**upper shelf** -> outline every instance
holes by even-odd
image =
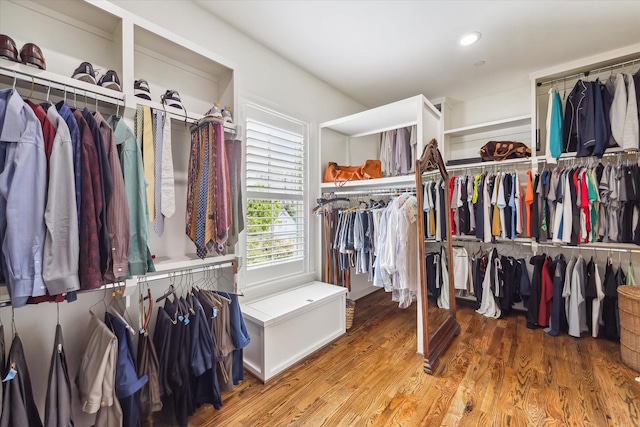
[[[453,136],[460,136],[469,135],[482,132],[487,132],[508,127],[514,127],[527,125],[531,123],[531,115],[524,115],[520,116],[504,119],[472,125],[453,129],[444,131],[444,135]]]
[[[58,88],[62,87],[66,90],[69,97],[71,97],[75,94],[78,98],[84,97],[85,93],[98,94],[116,100],[124,100],[125,96],[122,92],[102,87],[98,85],[89,83],[58,74],[53,72],[18,63],[2,58],[0,58],[0,73],[11,78],[15,73],[17,78],[22,77],[22,79],[32,77],[35,83],[42,85],[42,80],[56,85]]]
[[[435,106],[422,95],[412,97],[348,116],[325,122],[320,124],[320,128],[326,128],[350,137],[356,137],[369,135],[389,130],[415,125],[419,116],[419,112],[424,106],[432,111],[436,116],[440,117],[440,113]]]

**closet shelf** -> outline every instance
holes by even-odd
[[[186,119],[189,124],[193,124],[202,118],[203,114],[196,113],[182,110],[181,109],[165,105],[161,103],[147,100],[142,98],[135,97],[136,104],[147,106],[153,109],[162,110],[166,111],[171,118],[179,122],[184,122],[186,114]],[[236,134],[236,125],[231,123],[224,123],[224,131],[227,133]]]
[[[524,115],[488,122],[447,130],[444,131],[444,135],[452,136],[453,137],[469,135],[483,132],[487,132],[502,129],[509,127],[513,127],[529,125],[531,124],[531,115]]]
[[[422,95],[418,95],[413,97],[388,104],[348,116],[333,120],[321,123],[319,128],[326,128],[347,136],[355,138],[374,134],[394,129],[410,126],[417,124],[417,120],[418,114],[424,106],[430,110],[435,116],[440,117],[441,113]]]
[[[156,273],[164,273],[172,271],[185,270],[192,268],[196,268],[204,266],[221,264],[233,262],[237,259],[236,255],[226,255],[210,257],[203,259],[198,258],[195,254],[188,254],[182,257],[157,257],[154,261]],[[148,273],[150,276],[155,273]]]
[[[475,163],[455,165],[447,165],[447,172],[457,171],[470,169],[491,168],[496,167],[498,168],[505,165],[512,166],[516,166],[522,164],[531,164],[533,160],[529,157],[527,158],[523,158],[509,159],[501,161],[473,162]],[[438,173],[438,171],[433,171],[428,174],[434,173]]]
[[[125,102],[125,94],[121,92],[96,85],[44,70],[0,58],[0,74],[12,78],[16,78],[24,81],[33,79],[34,83],[42,86],[46,86],[50,83],[52,88],[64,91],[66,86],[67,96],[67,100],[72,99],[73,95],[83,100],[85,94],[97,94],[112,99],[116,102],[119,100]]]
[[[343,189],[360,189],[365,190],[370,189],[387,188],[391,190],[401,187],[415,187],[415,177],[412,173],[411,175],[381,178],[365,180],[351,181],[343,183],[336,183],[330,182],[321,184],[321,189],[323,193],[330,192],[339,192]]]

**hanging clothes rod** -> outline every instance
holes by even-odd
[[[68,95],[81,96],[88,96],[97,101],[118,105],[126,106],[126,97],[124,93],[120,97],[99,93],[71,83],[65,84],[56,81],[45,77],[31,75],[22,71],[9,69],[4,67],[0,67],[0,75],[8,77],[14,80],[14,82],[18,80],[22,81],[43,87],[60,91]]]
[[[634,59],[615,64],[598,68],[577,73],[560,78],[543,82],[536,83],[536,86],[539,87],[546,85],[564,81],[583,76],[588,77],[592,73],[596,73],[609,70],[612,70],[618,67],[623,67],[626,65],[633,64],[637,62],[640,62],[640,58],[636,58]]]
[[[537,243],[538,247],[543,247],[559,249],[571,250],[594,251],[602,252],[633,253],[640,253],[640,246],[638,249],[620,248],[611,247],[595,246],[588,246],[592,244],[585,244],[574,246],[554,244],[552,243],[546,243]]]

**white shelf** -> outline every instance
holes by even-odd
[[[24,76],[33,77],[36,84],[42,85],[43,81],[38,81],[39,79],[43,80],[46,87],[46,82],[51,82],[52,87],[67,87],[67,99],[72,99],[74,92],[78,98],[84,99],[85,92],[89,94],[96,94],[116,100],[120,100],[124,101],[125,95],[121,92],[82,81],[30,66],[0,58],[0,73],[12,79],[15,72],[18,79],[22,75],[24,81]]]
[[[484,132],[487,132],[510,127],[515,127],[529,125],[531,124],[531,115],[523,115],[520,116],[483,123],[452,129],[444,131],[444,135],[452,136],[452,137],[468,135]]]
[[[520,164],[532,164],[532,158],[523,158],[509,159],[501,161],[476,162],[467,164],[453,165],[446,165],[447,170],[448,172],[455,171],[463,171],[466,169],[489,168],[505,166],[505,165],[512,166],[516,166]]]
[[[183,270],[191,268],[196,268],[204,266],[228,263],[237,259],[236,255],[227,255],[211,257],[206,257],[205,259],[201,259],[194,254],[190,254],[180,258],[176,257],[171,258],[165,257],[159,257],[154,260],[154,264],[156,271],[155,273],[163,273],[173,271]],[[150,276],[155,274],[151,272],[146,274]]]
[[[325,190],[332,190],[338,192],[344,189],[362,189],[387,188],[391,190],[400,187],[415,187],[415,177],[414,173],[409,175],[374,179],[354,181],[351,181],[343,183],[322,183],[321,188],[323,192],[328,192]]]
[[[410,126],[417,124],[418,113],[425,104],[436,116],[440,117],[440,112],[422,95],[418,95],[413,97],[337,119],[321,123],[319,128],[326,128],[347,136],[354,137],[359,137],[378,133],[394,129]]]

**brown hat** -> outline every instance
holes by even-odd
[[[43,70],[46,70],[46,62],[43,54],[40,48],[36,45],[32,43],[26,43],[20,51],[21,62],[24,64],[32,65],[37,67]]]
[[[10,37],[4,34],[0,34],[0,56],[8,59],[12,61],[19,62],[18,51],[14,40]]]

